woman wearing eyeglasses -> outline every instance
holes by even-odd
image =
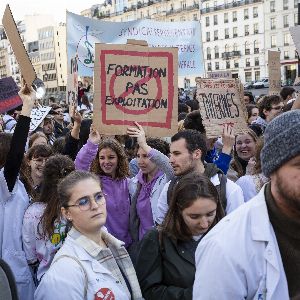
[[[75,171],[70,174],[59,184],[58,189],[62,215],[67,219],[71,226],[71,229],[63,245],[56,255],[50,268],[43,278],[35,294],[35,300],[70,299],[74,300],[91,299],[113,299],[117,300],[136,299],[142,299],[140,288],[137,279],[136,274],[123,242],[119,241],[106,231],[103,227],[106,221],[106,207],[105,198],[99,183],[98,177],[90,173],[81,171]]]
[[[55,254],[61,247],[66,235],[66,221],[60,217],[60,208],[58,198],[57,187],[60,181],[75,169],[74,163],[69,157],[62,155],[54,155],[46,161],[43,171],[43,182],[39,199],[31,204],[27,209],[24,215],[22,231],[23,246],[27,261],[32,270],[33,275],[36,286],[38,284],[44,274],[50,266]]]

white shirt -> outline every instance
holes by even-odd
[[[233,211],[237,208],[244,203],[244,199],[242,189],[232,181],[227,178],[226,189],[226,195],[227,201],[226,214],[228,214]],[[161,224],[162,224],[163,221],[168,210],[167,195],[168,188],[171,181],[169,181],[165,186],[160,194],[160,196],[158,200],[157,209],[157,214],[156,223]],[[219,176],[217,174],[210,178],[210,179],[212,183],[216,186],[220,184]]]

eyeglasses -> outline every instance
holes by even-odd
[[[283,110],[284,106],[278,106],[274,107],[271,107],[271,109],[278,110]]]
[[[47,163],[45,162],[49,159],[47,158],[35,158],[37,159],[32,159],[32,162],[33,160],[36,164],[41,165],[44,163]]]
[[[76,204],[72,205],[68,205],[64,207],[80,207],[78,208],[82,211],[86,211],[91,209],[92,205],[92,201],[91,197],[87,196],[85,196],[76,201]],[[101,205],[105,204],[105,196],[107,196],[106,194],[99,192],[95,194],[94,193],[93,198],[94,200],[97,205]]]

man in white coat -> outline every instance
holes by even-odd
[[[295,110],[283,114],[277,117],[268,124],[264,136],[265,143],[261,153],[262,168],[265,175],[271,179],[262,189],[260,193],[243,206],[221,220],[201,241],[196,252],[196,272],[193,293],[193,299],[201,300],[214,299],[230,300],[251,299],[268,299],[277,300],[300,299],[300,110]]]
[[[173,169],[174,175],[179,178],[186,174],[194,172],[200,174],[204,174],[209,177],[212,183],[219,188],[219,192],[220,198],[226,197],[226,206],[223,200],[225,199],[221,199],[225,211],[228,215],[230,213],[244,203],[243,193],[240,187],[225,176],[219,177],[218,174],[219,169],[213,164],[205,164],[204,159],[207,151],[206,140],[202,134],[195,130],[185,130],[177,133],[171,138],[170,153],[170,163]],[[155,220],[157,224],[162,224],[169,207],[168,204],[170,200],[170,190],[176,181],[175,177],[173,184],[172,181],[167,182],[159,196],[157,207],[157,216]]]

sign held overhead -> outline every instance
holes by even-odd
[[[96,57],[94,75],[94,84],[95,88],[94,103],[94,122],[100,133],[107,134],[126,134],[127,126],[134,126],[134,121],[136,121],[144,127],[147,135],[152,136],[170,136],[177,131],[177,68],[178,54],[176,48],[154,48],[138,45],[132,45],[128,44],[124,45],[96,44]]]

